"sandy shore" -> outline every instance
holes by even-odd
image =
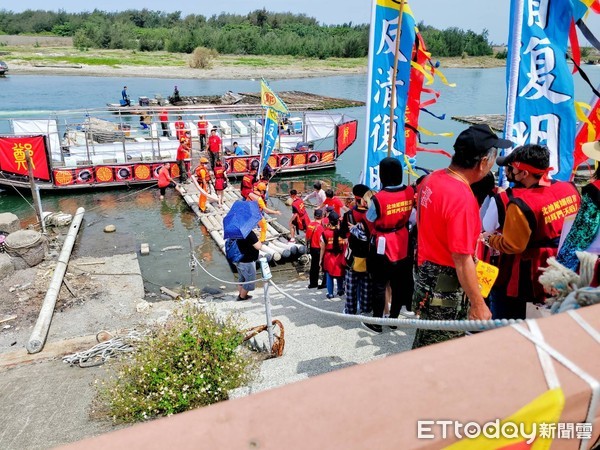
[[[259,79],[263,77],[271,80],[280,79],[319,77],[332,76],[365,74],[367,68],[333,68],[329,69],[319,68],[291,67],[279,67],[267,68],[261,67],[239,66],[233,69],[228,66],[216,66],[210,69],[194,69],[185,67],[127,66],[116,67],[91,65],[72,66],[49,65],[42,67],[38,67],[28,64],[11,63],[9,75],[58,75],[81,76],[118,77],[176,78],[185,79]]]

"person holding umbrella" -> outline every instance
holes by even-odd
[[[231,208],[223,220],[224,238],[235,240],[241,255],[239,261],[233,263],[237,269],[239,282],[244,284],[238,285],[238,293],[237,301],[244,301],[253,297],[248,293],[255,289],[256,271],[256,262],[259,257],[259,251],[262,245],[253,230],[262,218],[258,205],[254,202],[236,201]]]

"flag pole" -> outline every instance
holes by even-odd
[[[387,156],[391,157],[391,152],[394,133],[394,117],[396,102],[396,81],[398,69],[399,50],[401,37],[402,22],[404,7],[404,0],[400,0],[399,11],[397,26],[397,32],[395,45],[394,62],[392,77],[392,84],[390,108],[390,119],[388,141],[388,149]]]

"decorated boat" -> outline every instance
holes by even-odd
[[[206,121],[207,130],[216,129],[221,139],[224,152],[223,158],[229,177],[239,177],[260,166],[264,128],[270,123],[264,115],[256,115],[256,106],[227,105],[181,111],[176,107],[166,107],[169,121],[161,122],[158,112],[139,115],[114,115],[110,110],[81,110],[57,112],[49,116],[23,114],[19,117],[0,118],[0,185],[29,188],[29,169],[26,159],[26,151],[31,158],[33,176],[38,187],[50,190],[125,186],[156,183],[159,170],[165,162],[175,162],[179,145],[178,132],[188,132],[192,142],[192,158],[186,161],[186,169],[191,170],[192,161],[196,161],[202,153],[198,125],[199,120]],[[356,139],[357,121],[342,113],[290,111],[278,124],[270,154],[264,159],[263,168],[267,163],[276,174],[304,172],[333,168],[338,157],[348,149]],[[171,164],[172,177],[180,176],[178,164]],[[234,142],[241,149],[242,155],[234,156]]]

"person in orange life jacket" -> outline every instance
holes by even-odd
[[[213,128],[210,133],[208,140],[208,155],[210,159],[211,167],[214,169],[215,162],[217,158],[219,158],[222,151],[222,143],[221,139],[217,134],[217,129]]]
[[[542,286],[538,281],[539,269],[547,266],[547,258],[557,255],[559,240],[565,217],[578,211],[580,203],[580,195],[573,183],[556,181],[548,179],[550,156],[549,150],[544,146],[533,144],[528,144],[517,148],[508,156],[497,158],[498,166],[507,166],[507,170],[512,171],[514,179],[523,185],[525,189],[520,189],[518,195],[509,202],[502,234],[498,235],[483,234],[485,244],[504,254],[515,255],[511,260],[503,259],[491,298],[492,314],[494,319],[526,319],[526,302],[544,303],[546,297]]]
[[[254,187],[253,193],[250,193],[247,200],[256,201],[259,207],[259,210],[263,213],[265,212],[271,214],[277,215],[281,215],[281,211],[273,210],[267,207],[265,202],[264,197],[267,187],[265,183],[259,182]],[[266,220],[264,217],[259,221],[260,233],[260,242],[265,242],[266,238],[268,225]]]
[[[354,197],[354,207],[344,214],[340,227],[340,234],[348,241],[348,248],[346,252],[346,262],[345,285],[346,301],[344,310],[346,314],[368,313],[372,312],[372,285],[366,262],[368,254],[369,239],[365,216],[368,208],[368,204],[364,197],[370,191],[367,185],[357,183],[352,190]]]
[[[326,275],[327,297],[329,299],[333,298],[334,280],[337,280],[337,295],[340,296],[344,295],[343,278],[345,270],[345,263],[344,250],[345,242],[339,231],[339,216],[334,212],[329,213],[329,223],[325,226],[321,237],[320,248],[320,258],[321,266]]]
[[[200,119],[197,123],[197,126],[199,138],[200,143],[201,151],[204,151],[206,147],[207,138],[208,130],[208,123],[203,115],[200,115],[199,118]]]
[[[162,167],[159,172],[158,180],[157,184],[160,191],[160,200],[163,200],[166,192],[167,187],[175,188],[176,184],[171,177],[170,173],[171,163],[165,163]]]
[[[201,212],[205,212],[206,208],[207,196],[202,191],[209,193],[210,191],[210,181],[211,183],[210,171],[208,165],[208,159],[205,157],[200,157],[200,164],[195,170],[195,172],[192,178],[193,181],[199,189],[201,189],[199,196],[199,201],[198,206]]]
[[[185,137],[186,132],[185,128],[185,124],[182,118],[182,116],[178,116],[176,121],[174,125],[175,127],[177,140],[181,142],[181,138]]]
[[[565,227],[562,234],[566,235],[560,248],[557,257],[557,261],[573,271],[577,271],[580,262],[575,253],[577,251],[584,251],[594,254],[600,254],[600,165],[598,165],[588,184],[582,188],[582,200],[580,209],[569,231]],[[582,151],[588,157],[596,161],[600,161],[600,141],[583,144]],[[596,277],[590,286],[598,287],[598,278],[600,270],[600,259],[596,265]]]
[[[468,318],[474,320],[487,320],[491,318],[491,314],[481,294],[474,259],[474,255],[481,231],[481,221],[477,202],[469,186],[484,177],[491,169],[495,161],[498,148],[512,148],[512,141],[498,138],[488,125],[474,125],[461,132],[455,141],[452,161],[448,168],[435,171],[428,175],[418,187],[417,206],[417,219],[418,235],[417,268],[414,286],[413,306],[418,309],[421,319],[436,320],[459,320]],[[417,329],[413,349],[462,336],[465,332],[459,331],[431,330]]]
[[[254,168],[250,168],[250,172],[243,176],[241,183],[240,189],[242,197],[246,200],[248,199],[248,195],[253,191],[254,184],[256,180],[256,174],[257,170]]]
[[[226,171],[222,164],[220,157],[215,163],[214,174],[215,179],[214,186],[219,199],[219,206],[222,207],[223,203],[223,192],[227,185],[228,180]]]
[[[159,120],[161,124],[162,131],[162,135],[165,137],[169,137],[170,135],[168,121],[168,113],[166,109],[164,109],[160,111]]]
[[[328,207],[332,207],[338,216],[341,216],[342,212],[342,208],[344,208],[343,202],[339,198],[335,196],[332,189],[327,189],[325,192],[326,198],[323,202],[319,207],[319,209],[325,209]]]
[[[372,300],[374,317],[383,317],[386,294],[386,285],[390,284],[392,299],[390,309],[390,318],[397,318],[404,305],[404,312],[410,311],[410,304],[412,297],[413,282],[412,277],[412,258],[409,252],[408,225],[414,203],[414,188],[402,184],[403,173],[402,166],[398,158],[388,157],[382,160],[379,165],[379,172],[382,189],[372,197],[370,206],[366,214],[366,220],[370,222],[371,236],[367,263],[373,282],[373,289]],[[363,324],[367,329],[376,332],[382,332],[381,325]]]
[[[320,261],[320,246],[321,236],[324,230],[322,223],[323,211],[318,209],[314,211],[314,220],[308,224],[306,232],[306,243],[309,248],[309,253],[311,257],[311,264],[309,274],[309,282],[308,289],[317,288],[319,283]]]
[[[296,233],[301,231],[305,231],[310,221],[309,217],[306,211],[304,203],[301,198],[299,198],[295,189],[291,189],[290,192],[290,197],[292,201],[292,214],[291,218],[289,222],[290,232],[291,237],[290,242],[295,242],[295,237]]]
[[[188,175],[185,163],[185,160],[190,158],[191,145],[191,141],[187,133],[180,139],[180,144],[177,150],[176,159],[179,168],[180,174],[180,182],[183,183],[187,182]]]

